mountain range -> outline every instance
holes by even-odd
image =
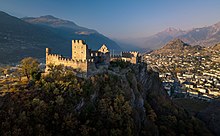
[[[95,30],[80,26],[73,22],[66,20],[60,19],[50,15],[43,16],[37,17],[30,17],[18,18],[10,15],[4,12],[0,11],[0,64],[11,63],[15,62],[16,63],[25,57],[31,56],[40,59],[44,60],[45,56],[45,48],[47,47],[52,48],[54,53],[62,54],[65,56],[71,56],[71,39],[84,39],[91,49],[96,50],[103,44],[106,44],[110,50],[119,51],[133,50],[137,50],[141,52],[158,49],[170,41],[174,39],[179,39],[185,43],[193,46],[197,45],[204,46],[211,46],[220,43],[220,22],[213,25],[207,27],[197,28],[192,29],[187,31],[179,29],[176,29],[171,27],[152,36],[136,39],[130,39],[120,40],[114,39],[114,41],[105,36],[101,34]]]
[[[176,29],[171,27],[163,31],[151,36],[140,39],[143,41],[141,47],[146,48],[157,49],[161,47],[168,42],[176,38],[180,39],[184,42],[189,44],[193,46],[197,45],[204,46],[211,46],[215,44],[220,43],[220,22],[213,25],[206,27],[199,28],[195,28],[190,30],[184,31],[186,30]]]
[[[209,56],[213,55],[213,53],[219,50],[220,50],[220,43],[211,46],[205,47],[198,45],[193,46],[189,44],[184,42],[180,39],[177,38],[170,41],[160,48],[152,51],[152,52],[149,53],[153,55],[171,56],[175,55],[176,56],[180,56],[192,54],[196,55],[200,55]]]
[[[0,63],[3,64],[16,63],[25,57],[29,56],[38,58],[44,60],[45,56],[45,48],[47,47],[52,48],[53,52],[65,55],[66,56],[71,56],[71,39],[81,39],[85,40],[88,45],[90,49],[98,49],[102,44],[106,44],[110,50],[112,49],[117,50],[121,50],[120,46],[115,42],[94,30],[83,27],[77,25],[73,22],[56,18],[52,16],[43,16],[35,18],[31,17],[19,18],[12,16],[4,12],[0,11]]]

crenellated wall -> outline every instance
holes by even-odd
[[[88,59],[80,60],[81,59],[76,60],[62,57],[61,55],[53,54],[48,54],[51,52],[47,52],[48,50],[47,48],[46,50],[46,66],[50,65],[48,64],[59,65],[63,65],[69,67],[67,66],[74,68],[74,69],[78,69],[83,72],[87,72],[89,67],[92,62],[93,64],[93,60],[92,59]],[[48,66],[46,69],[47,72],[48,68]]]

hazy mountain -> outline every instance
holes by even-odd
[[[77,39],[82,39],[86,41],[90,48],[94,49],[98,49],[100,48],[102,44],[106,44],[110,49],[119,50],[121,50],[121,48],[112,40],[108,38],[94,30],[79,26],[73,22],[67,20],[63,20],[52,16],[50,15],[46,15],[48,16],[35,17],[37,18],[31,17],[26,17],[21,19],[32,24],[43,26],[49,29],[58,35],[68,40]]]
[[[159,49],[153,51],[151,54],[160,55],[181,55],[185,53],[187,54],[190,53],[194,53],[199,51],[202,50],[202,47],[197,45],[198,46],[192,46],[188,44],[183,42],[183,41],[179,39],[175,39],[173,40],[172,40]]]
[[[137,41],[133,41],[130,39],[113,39],[122,49],[122,51],[137,51],[141,53],[147,52],[151,51],[151,49],[138,47],[137,45],[139,44],[135,42]]]
[[[185,34],[186,32],[182,30],[173,28],[171,28],[171,27],[167,29],[152,36],[145,38],[144,41],[145,41],[143,45],[141,46],[147,47],[153,49],[157,49],[159,48],[166,43],[178,36]]]
[[[169,41],[175,38],[178,38],[187,43],[191,45],[192,45],[211,46],[215,44],[220,42],[220,22],[211,26],[199,28],[195,28],[187,31],[180,30],[173,28],[169,28],[152,36],[146,37],[145,40],[145,44],[141,46],[146,47],[153,49],[157,49],[161,47]]]
[[[211,46],[215,44],[220,42],[220,22],[211,26],[200,28],[196,28],[189,31],[185,34],[178,37],[181,39],[185,42],[186,42],[192,45],[210,46]]]

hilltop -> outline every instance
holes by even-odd
[[[0,127],[0,135],[12,134],[23,135],[104,135],[193,135],[212,135],[202,122],[190,115],[183,109],[173,104],[167,94],[163,89],[158,73],[151,71],[144,63],[136,65],[120,61],[118,62],[112,62],[109,69],[103,69],[100,73],[85,79],[80,78],[75,76],[72,70],[65,70],[61,67],[57,67],[49,74],[43,77],[38,81],[33,81],[25,86],[16,83],[16,88],[12,88],[13,92],[0,97],[0,118],[1,122]]]

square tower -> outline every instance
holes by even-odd
[[[75,60],[85,60],[90,58],[89,50],[88,49],[88,44],[87,46],[83,40],[72,40],[72,59]]]

